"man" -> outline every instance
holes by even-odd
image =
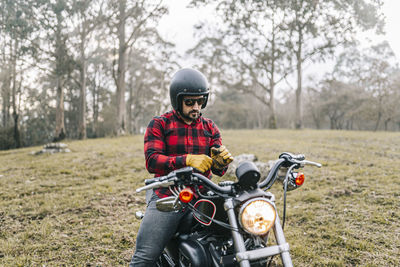
[[[222,146],[220,133],[216,125],[209,119],[202,117],[201,110],[206,107],[209,93],[208,82],[202,73],[194,69],[187,68],[179,70],[173,77],[170,86],[170,98],[173,110],[153,119],[147,128],[144,140],[144,148],[147,170],[151,173],[155,173],[155,177],[166,175],[172,171],[189,165],[210,178],[212,173],[222,176],[225,172],[229,163],[234,159],[226,148]],[[169,188],[160,188],[154,190],[148,200],[146,212],[139,229],[136,244],[136,251],[129,266],[137,267],[154,266],[166,245],[176,232],[181,219],[186,212],[162,212],[157,210],[155,204],[158,199],[171,195]]]

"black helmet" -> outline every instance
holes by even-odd
[[[175,73],[171,81],[170,86],[170,98],[173,109],[178,111],[182,111],[182,98],[184,95],[197,96],[204,96],[206,99],[205,103],[202,105],[202,109],[206,107],[209,93],[209,89],[207,80],[205,76],[200,72],[196,70],[189,68],[184,68]]]

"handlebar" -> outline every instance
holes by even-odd
[[[185,167],[171,172],[167,175],[153,178],[149,179],[146,179],[145,182],[146,185],[149,185],[156,182],[161,182],[175,177],[179,179],[190,179],[190,177],[193,171],[193,168],[191,167]]]
[[[271,169],[264,181],[259,184],[260,189],[265,187],[270,188],[275,181],[274,180],[279,169],[283,164],[285,161],[285,159],[281,158],[280,158]]]
[[[322,167],[322,164],[319,163],[306,160],[305,159],[302,163],[305,165],[312,165],[317,167],[320,168]]]
[[[145,186],[137,189],[136,190],[137,193],[142,191],[160,187],[167,187],[173,185],[180,180],[188,182],[186,183],[194,182],[198,181],[205,186],[217,192],[224,194],[228,194],[232,192],[232,186],[220,186],[211,181],[210,179],[199,173],[194,173],[192,167],[187,167],[172,172],[167,175],[153,178],[145,180]]]
[[[181,181],[186,183],[195,182],[199,181],[200,183],[216,192],[224,194],[230,194],[234,192],[232,183],[225,186],[221,186],[216,184],[209,179],[203,175],[199,173],[194,173],[192,167],[184,167],[186,168],[179,169],[172,172],[167,175],[149,179],[145,179],[145,186],[137,189],[136,192],[141,192],[141,191],[159,187],[167,187],[176,184],[176,182]],[[283,152],[279,157],[278,161],[273,166],[265,180],[258,185],[259,188],[265,188],[265,190],[269,189],[274,183],[277,178],[277,172],[281,166],[288,167],[295,165],[297,166],[293,168],[300,168],[306,165],[312,165],[320,168],[323,166],[319,163],[306,160],[304,155],[302,154],[295,155],[287,152]]]
[[[149,185],[157,182],[161,182],[167,179],[168,179],[168,175],[165,176],[157,177],[149,179],[145,179],[144,183],[146,184],[144,185]]]
[[[294,159],[292,160],[298,160],[300,161],[305,160],[305,155],[303,154],[298,154],[296,155],[288,152],[284,152],[278,157],[280,158],[284,158],[288,160]]]
[[[222,187],[216,184],[206,177],[201,174],[197,173],[193,173],[193,176],[197,178],[202,182],[208,187],[219,193],[228,194],[232,193],[232,186],[226,186]]]
[[[280,159],[284,159],[292,165],[295,164],[299,165],[299,167],[303,167],[306,165],[312,165],[320,168],[321,166],[322,168],[322,164],[319,163],[306,160],[305,159],[305,155],[303,154],[297,154],[297,155],[289,153],[290,152],[283,152],[279,157]]]
[[[161,181],[155,182],[154,182],[143,187],[136,189],[137,194],[138,193],[142,191],[147,190],[154,188],[163,187],[167,187],[174,184],[177,179],[178,178],[172,178],[174,179]]]
[[[159,177],[155,177],[157,178],[145,179],[145,182],[144,180],[145,185],[147,185],[157,182],[161,181],[159,179]]]
[[[305,160],[305,158],[304,154],[300,154],[296,155],[288,152],[283,152],[279,157],[279,159],[272,168],[268,174],[268,175],[265,180],[261,183],[259,185],[260,188],[264,188],[265,186],[265,190],[269,189],[274,183],[277,177],[277,173],[280,167],[282,166],[289,167],[297,164],[297,168],[301,168],[305,166],[306,165],[310,165],[318,167],[322,167],[322,164],[316,162]]]

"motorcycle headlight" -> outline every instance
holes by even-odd
[[[256,235],[265,235],[271,228],[274,224],[276,217],[276,211],[274,206],[270,202],[265,199],[261,198],[257,198],[247,201],[241,208],[239,214],[239,220],[240,224],[245,231],[251,234]]]

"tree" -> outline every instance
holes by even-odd
[[[389,122],[392,122],[394,126],[391,130],[400,130],[400,108],[398,103],[400,102],[400,71],[398,68],[396,72],[391,78],[391,82],[392,80],[390,87],[392,94],[389,100],[386,104],[387,109],[386,109],[388,114],[385,120],[385,130],[389,130]]]
[[[114,82],[112,78],[112,71],[108,59],[112,53],[109,49],[103,48],[101,47],[101,43],[105,42],[104,38],[105,34],[100,34],[96,36],[97,48],[88,60],[88,70],[90,71],[90,75],[88,75],[88,84],[91,97],[91,105],[89,105],[92,114],[91,121],[90,134],[87,134],[91,137],[96,137],[105,136],[102,134],[110,134],[115,130],[110,128],[110,133],[100,132],[100,123],[103,119],[101,116],[102,109],[105,106],[109,106],[112,95],[110,88],[113,88]],[[115,117],[111,120],[115,121]]]
[[[387,129],[387,123],[393,120],[393,116],[396,105],[391,101],[396,98],[396,90],[393,85],[395,82],[395,74],[399,71],[394,53],[387,42],[383,42],[360,51],[357,47],[351,47],[348,51],[341,54],[335,67],[333,75],[337,78],[349,83],[357,84],[361,88],[370,95],[369,103],[364,107],[369,119],[375,119],[373,130],[378,130],[383,120]]]
[[[33,19],[34,15],[32,9],[36,6],[34,2],[28,1],[0,1],[1,15],[1,30],[3,34],[3,40],[4,44],[3,49],[1,75],[2,73],[2,87],[3,109],[3,126],[6,127],[9,125],[10,113],[10,108],[12,108],[13,128],[13,134],[15,145],[18,148],[22,146],[20,134],[19,118],[20,118],[20,107],[21,102],[20,99],[23,81],[23,71],[30,67],[21,59],[25,56],[35,56],[35,50],[32,44],[35,34],[35,24]]]
[[[296,113],[295,127],[298,129],[302,127],[302,90],[303,84],[302,80],[304,65],[309,60],[314,61],[318,60],[323,61],[328,55],[332,55],[337,47],[354,41],[356,33],[358,29],[365,30],[376,28],[380,33],[382,31],[383,21],[380,12],[379,14],[380,1],[350,0],[328,0],[324,1],[308,0],[292,0],[288,1],[282,1],[283,7],[288,14],[286,18],[286,27],[282,29],[288,32],[289,41],[287,43],[287,47],[292,51],[295,56],[295,62],[297,78],[296,101]]]
[[[363,92],[362,89],[353,84],[349,84],[332,79],[325,79],[319,83],[319,90],[314,90],[314,96],[309,102],[317,125],[321,126],[321,116],[326,116],[329,120],[330,129],[353,129],[353,121],[360,119],[356,117],[360,110],[358,108],[369,100]]]
[[[268,108],[253,96],[249,94],[242,94],[238,91],[234,91],[224,90],[225,91],[215,93],[217,96],[212,104],[212,108],[204,110],[207,117],[211,117],[220,128],[227,129],[261,128],[268,126],[268,122],[264,120],[264,114]]]
[[[38,48],[46,55],[49,61],[51,77],[55,80],[56,98],[56,106],[55,129],[53,137],[53,141],[60,141],[66,137],[66,132],[64,118],[64,108],[65,86],[67,81],[67,78],[71,73],[74,67],[75,63],[70,53],[67,41],[68,41],[68,35],[67,18],[71,8],[70,3],[66,0],[57,0],[55,1],[47,1],[43,2],[36,15],[38,16],[37,20],[40,22],[42,30],[45,34],[42,38],[42,42],[38,44]],[[48,45],[49,49],[42,48],[43,44]]]
[[[288,55],[283,47],[285,46],[285,37],[280,30],[285,19],[286,14],[284,9],[281,8],[280,2],[275,0],[259,1],[233,1],[223,1],[217,5],[216,9],[224,23],[216,35],[211,38],[209,35],[202,38],[196,47],[190,50],[190,53],[198,55],[202,52],[204,56],[210,53],[204,47],[208,47],[213,46],[213,50],[218,49],[218,51],[205,58],[206,62],[223,62],[230,67],[228,72],[236,74],[228,77],[221,77],[228,88],[236,88],[242,92],[251,94],[269,109],[269,115],[268,122],[269,128],[277,128],[276,114],[275,109],[275,94],[276,86],[288,76],[293,71],[291,67],[287,65],[288,61]],[[210,4],[212,1],[196,0],[191,2],[194,5],[205,4]],[[203,30],[204,26],[199,26],[196,28]],[[236,79],[231,79],[232,76],[236,76]],[[220,60],[215,60],[217,56]]]
[[[77,61],[79,73],[79,78],[78,82],[80,90],[79,103],[78,136],[79,139],[85,139],[87,134],[86,133],[86,102],[87,80],[87,63],[89,55],[87,53],[89,41],[94,30],[101,24],[104,19],[102,13],[102,8],[103,2],[97,1],[91,1],[73,0],[72,4],[71,11],[75,16],[75,20],[77,23],[75,31],[78,37],[77,46],[79,53]]]
[[[131,133],[140,133],[154,115],[165,112],[169,105],[169,101],[165,101],[169,98],[168,86],[173,73],[180,67],[175,60],[178,56],[172,49],[174,45],[162,39],[156,30],[149,29],[136,44],[137,48],[133,47],[129,50],[127,61],[127,73],[128,79],[127,86],[129,93],[127,104],[127,130]]]
[[[116,35],[118,42],[118,54],[114,63],[117,65],[117,70],[113,70],[113,75],[117,91],[116,94],[117,104],[116,124],[115,131],[117,135],[122,135],[126,133],[126,104],[125,100],[126,86],[126,67],[127,69],[126,58],[129,50],[149,29],[154,28],[154,22],[161,18],[165,14],[167,13],[167,9],[162,4],[161,0],[155,3],[154,2],[150,3],[145,1],[133,2],[128,2],[125,0],[118,0],[118,2],[109,1],[108,11],[111,11],[108,22],[111,35]]]

